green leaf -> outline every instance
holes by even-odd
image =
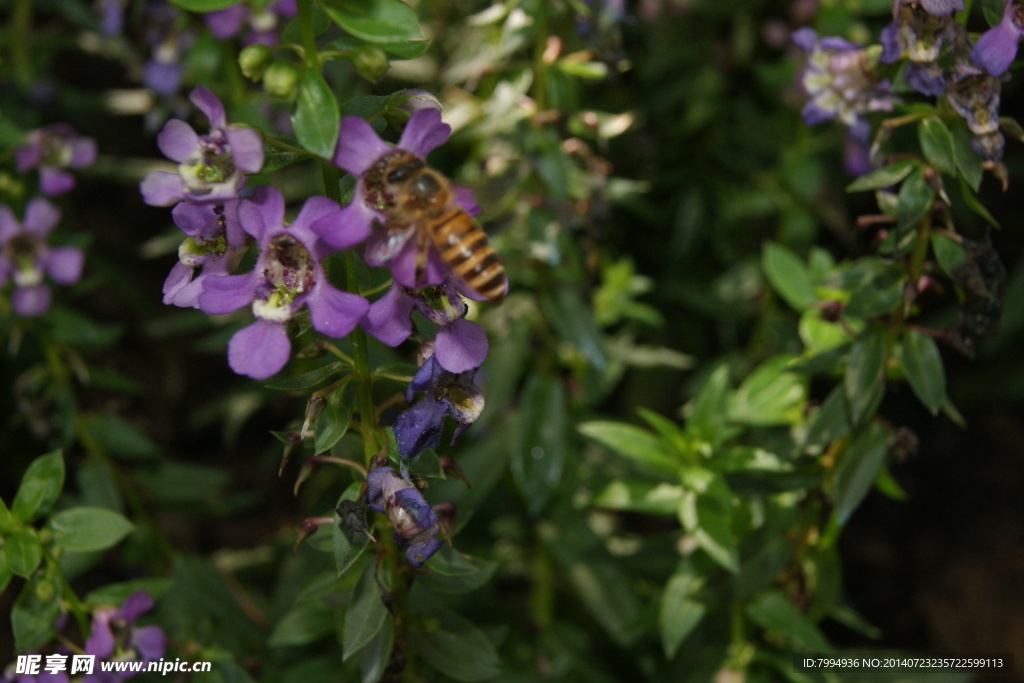
[[[480,558],[467,558],[446,543],[431,559],[429,565],[432,572],[418,579],[428,588],[437,592],[455,594],[469,592],[482,586],[490,580],[497,568],[497,563]]]
[[[59,306],[55,306],[48,311],[46,318],[51,326],[53,337],[57,341],[81,351],[92,349],[100,349],[109,347],[116,341],[121,334],[121,327],[113,324],[99,323],[76,311]]]
[[[568,421],[564,386],[558,378],[542,374],[530,375],[523,391],[521,406],[520,426],[513,447],[510,464],[513,477],[526,502],[528,514],[537,515],[542,511],[559,481],[568,447]]]
[[[6,567],[15,575],[27,578],[36,570],[42,560],[42,546],[34,529],[27,527],[20,527],[11,532],[4,535],[2,550]]]
[[[959,186],[964,203],[973,211],[989,223],[995,227],[1000,227],[999,223],[991,214],[985,206],[976,196],[968,186],[966,182],[961,179]]]
[[[54,531],[56,543],[66,550],[77,552],[99,551],[114,546],[133,530],[133,525],[121,515],[107,509],[90,507],[77,507],[59,512],[50,519],[49,526]]]
[[[843,385],[839,385],[832,390],[818,409],[813,413],[809,424],[804,443],[804,447],[823,447],[831,442],[848,434],[852,431],[852,425],[850,419],[850,414]]]
[[[920,144],[925,157],[931,165],[941,172],[952,176],[956,175],[956,164],[954,150],[954,140],[952,134],[942,120],[936,117],[930,117],[921,121],[918,128],[918,135]]]
[[[360,652],[360,666],[362,683],[379,683],[390,661],[395,638],[394,618],[388,613],[384,625],[374,636]]]
[[[336,610],[320,598],[306,598],[298,601],[276,624],[267,642],[270,647],[307,645],[313,643],[333,633],[335,629]]]
[[[853,192],[882,189],[895,185],[908,176],[912,170],[919,167],[919,161],[905,159],[893,163],[858,178],[847,186],[846,191]]]
[[[884,392],[884,367],[886,359],[886,344],[883,332],[872,327],[867,329],[854,343],[849,354],[844,375],[844,387],[850,414],[851,421],[854,426],[859,425],[877,409]]]
[[[731,398],[728,414],[733,421],[747,424],[760,425],[794,424],[801,419],[803,405],[806,400],[806,378],[790,371],[790,367],[793,357],[786,355],[779,355],[765,361],[746,378]]]
[[[15,649],[20,652],[32,652],[42,647],[53,635],[59,611],[61,596],[57,579],[51,572],[41,571],[33,574],[24,586],[14,603],[11,613],[11,625],[14,633]]]
[[[680,646],[699,623],[706,612],[708,606],[694,598],[704,585],[704,578],[694,568],[689,560],[684,560],[665,586],[659,602],[658,624],[663,648],[668,659],[674,657]]]
[[[980,186],[983,174],[983,169],[980,157],[974,151],[971,146],[972,135],[963,121],[958,120],[953,128],[954,146],[954,157],[960,178],[970,189],[976,192]]]
[[[966,258],[966,253],[962,244],[945,233],[932,231],[930,235],[931,246],[937,261],[944,273],[952,277],[954,273]]]
[[[343,576],[354,564],[366,549],[369,542],[369,538],[360,527],[366,526],[365,512],[352,511],[353,519],[342,519],[336,510],[335,516],[335,522],[332,526],[332,548],[336,571],[339,577]],[[339,510],[344,510],[344,504],[359,501],[362,486],[360,482],[353,482],[342,494],[336,507]]]
[[[946,396],[946,385],[944,368],[936,341],[931,337],[910,329],[906,334],[897,352],[899,360],[909,383],[917,396],[933,415],[937,415]]]
[[[452,613],[441,611],[433,613],[432,618],[411,623],[408,634],[408,642],[417,659],[421,659],[448,678],[469,682],[488,680],[499,674],[500,658],[487,636],[470,622]]]
[[[150,496],[160,505],[166,507],[185,507],[214,501],[228,482],[230,476],[226,470],[207,465],[166,460],[161,460],[155,469],[140,470],[136,474],[136,480],[147,489]]]
[[[602,341],[602,335],[595,322],[589,304],[583,300],[578,291],[568,287],[560,287],[546,290],[542,299],[542,305],[546,318],[555,329],[560,337],[574,345],[579,352],[598,370],[604,370],[607,363]],[[556,144],[555,153],[562,157],[561,153]]]
[[[237,4],[238,0],[170,0],[173,4],[185,10],[195,12],[210,12],[227,8],[233,5]]]
[[[705,470],[687,470],[684,475],[684,484],[689,490],[684,494],[679,511],[680,519],[685,529],[694,536],[699,546],[718,564],[729,571],[735,573],[739,571],[739,559],[738,550],[732,530],[732,493],[721,477]]]
[[[159,450],[155,443],[140,430],[121,417],[111,413],[96,413],[85,419],[83,426],[85,431],[105,450],[115,455],[136,460],[145,460],[152,459],[159,455]]]
[[[318,70],[307,69],[303,75],[292,116],[292,123],[299,143],[312,153],[326,159],[331,159],[334,153],[339,131],[340,113],[338,103],[334,94]]]
[[[904,228],[915,225],[931,208],[936,195],[935,189],[927,182],[922,168],[916,167],[907,177],[902,184],[897,194],[897,219],[900,227]]]
[[[884,462],[887,451],[887,436],[885,428],[876,422],[872,422],[856,433],[846,450],[836,471],[833,483],[833,494],[837,518],[840,524],[844,523],[868,493],[877,474]]]
[[[15,496],[11,508],[11,513],[15,519],[25,523],[30,523],[50,510],[58,498],[63,488],[65,477],[65,469],[62,451],[57,450],[37,458],[30,464],[22,478],[21,483]]]
[[[421,30],[415,12],[407,5],[397,0],[327,0],[325,7],[327,14],[343,29],[354,36],[369,42],[394,44],[409,41],[422,40]]]
[[[706,441],[716,448],[725,439],[731,430],[728,424],[728,407],[730,399],[730,374],[728,365],[722,364],[713,371],[689,405],[687,410],[686,431],[700,440]]]
[[[681,465],[660,440],[645,429],[622,423],[607,421],[595,421],[579,424],[578,429],[583,435],[593,439],[612,450],[632,460],[637,463],[672,476],[676,476]]]
[[[138,579],[106,585],[90,592],[85,596],[84,601],[94,605],[121,605],[127,597],[141,589],[157,600],[171,588],[171,581],[167,579],[152,578],[150,579]]]
[[[313,424],[314,434],[314,448],[317,453],[324,453],[330,450],[345,434],[350,426],[353,409],[353,402],[348,384],[327,394],[324,408]]]
[[[785,246],[769,241],[764,247],[762,253],[762,266],[766,276],[777,293],[795,310],[802,311],[813,305],[818,299],[810,274],[804,262]]]
[[[855,285],[844,310],[845,315],[864,318],[886,315],[902,304],[906,279],[905,271],[897,264],[883,262],[879,259],[865,259],[862,264],[866,270],[860,281]]]
[[[630,480],[616,479],[606,486],[591,502],[591,507],[666,516],[676,514],[683,496],[683,490],[680,486],[666,483],[643,480]]]
[[[309,157],[299,147],[298,141],[288,136],[270,133],[264,133],[265,138],[263,146],[264,156],[264,163],[260,172],[264,174],[272,172]],[[276,140],[284,144],[282,145],[274,144],[271,140]]]
[[[798,645],[818,653],[825,653],[831,651],[831,646],[811,620],[794,607],[781,591],[774,589],[764,592],[746,606],[746,613],[753,621],[765,629],[779,631],[785,634]]]
[[[326,384],[331,379],[340,374],[346,366],[339,361],[329,363],[297,376],[277,379],[265,384],[267,388],[290,391],[300,391],[312,389]]]

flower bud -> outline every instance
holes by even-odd
[[[238,58],[238,62],[242,72],[249,79],[255,81],[259,81],[263,76],[271,59],[271,51],[266,45],[260,44],[254,44],[246,47],[241,51]]]
[[[289,101],[295,98],[300,77],[298,68],[293,63],[282,61],[276,61],[268,65],[263,75],[263,83],[265,92],[271,97],[283,100]]]
[[[380,48],[373,46],[360,46],[354,50],[353,57],[353,63],[358,74],[365,79],[371,82],[375,82],[381,79],[387,71],[390,65],[386,53]]]

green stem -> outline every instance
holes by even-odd
[[[304,61],[309,69],[319,72],[321,68],[321,59],[316,44],[316,37],[312,21],[311,4],[311,0],[301,0],[297,1],[298,18],[304,54]]]
[[[9,26],[9,31],[11,50],[11,59],[13,63],[16,80],[23,87],[29,86],[33,80],[30,53],[29,38],[32,34],[32,14],[33,0],[16,0],[12,13]]]

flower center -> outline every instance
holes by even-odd
[[[315,263],[308,251],[300,242],[290,235],[278,234],[271,238],[261,257],[262,275],[268,287],[265,297],[254,300],[252,312],[259,317],[279,321],[286,321],[293,315],[292,304],[299,295],[310,290],[314,284],[316,276]]]
[[[55,134],[46,134],[42,137],[41,144],[41,159],[42,165],[54,167],[65,167],[70,164],[72,155],[72,150],[68,140],[63,136]]]
[[[42,280],[42,271],[38,266],[39,255],[42,249],[42,241],[36,236],[26,233],[19,233],[8,240],[6,244],[6,251],[9,261],[13,264],[15,269],[13,275],[15,282],[18,286],[33,286],[39,284]]]
[[[190,192],[197,194],[206,194],[213,190],[210,185],[227,182],[237,173],[230,147],[225,133],[220,130],[213,130],[209,135],[199,136],[199,154],[180,166],[180,172]]]

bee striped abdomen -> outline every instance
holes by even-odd
[[[508,289],[504,269],[497,255],[489,244],[485,232],[479,227],[471,216],[459,207],[454,207],[430,226],[432,239],[443,261],[451,268],[453,273],[464,280],[469,287],[486,299],[495,299],[504,295]]]

